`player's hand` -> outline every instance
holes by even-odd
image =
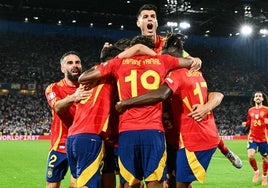
[[[196,104],[192,106],[192,112],[187,115],[191,117],[196,121],[198,121],[198,122],[203,120],[204,118],[210,111],[207,107],[206,105]]]
[[[80,102],[82,100],[87,99],[90,95],[91,97],[92,91],[93,90],[88,90],[88,86],[86,85],[80,85],[79,88],[77,88],[74,94],[73,94],[75,98],[74,102],[75,101],[76,102]]]
[[[191,73],[192,72],[200,70],[202,63],[201,59],[199,58],[190,57],[188,58],[192,59],[193,62],[190,68]]]
[[[119,113],[121,113],[125,111],[127,109],[125,109],[122,101],[120,101],[116,103],[115,108]]]
[[[103,46],[103,48],[109,47],[113,45],[112,44],[108,42],[105,42]]]

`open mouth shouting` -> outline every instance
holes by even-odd
[[[154,25],[152,23],[148,23],[147,26],[147,30],[148,34],[153,34],[155,32],[154,29]]]
[[[73,75],[78,75],[82,72],[79,70],[80,69],[76,67],[76,68],[71,69],[72,76]]]

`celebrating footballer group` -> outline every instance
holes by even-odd
[[[189,188],[194,180],[204,184],[207,169],[217,147],[236,169],[242,168],[242,162],[238,156],[225,145],[218,132],[213,113],[213,109],[220,105],[224,95],[219,92],[208,92],[207,84],[200,70],[202,62],[199,58],[191,56],[184,50],[183,45],[187,37],[181,34],[169,34],[164,37],[157,35],[157,9],[155,5],[145,4],[138,11],[136,22],[141,31],[141,36],[136,36],[131,40],[122,40],[113,44],[105,43],[100,56],[102,63],[82,72],[81,61],[77,53],[72,51],[63,55],[61,59],[61,69],[65,76],[62,80],[49,86],[46,91],[46,96],[53,113],[51,145],[47,166],[47,188],[59,188],[69,165],[71,170],[71,179],[70,188],[116,188],[115,177],[118,172],[120,179],[120,187],[129,188],[129,187],[138,188],[146,186],[148,188]],[[256,92],[254,96],[255,108],[249,110],[247,122],[242,125],[250,125],[252,131],[249,140],[248,155],[250,163],[255,172],[253,182],[257,182],[260,174],[254,156],[258,146],[263,160],[263,167],[262,184],[267,185],[267,171],[268,167],[267,154],[267,138],[260,140],[258,134],[265,135],[266,129],[268,112],[264,102],[262,108],[258,105],[267,99],[264,93]]]

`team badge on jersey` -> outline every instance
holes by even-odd
[[[51,100],[55,98],[56,96],[55,92],[52,92],[48,94],[49,101],[50,100]]]

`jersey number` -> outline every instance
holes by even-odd
[[[253,122],[253,125],[256,126],[261,126],[261,120],[256,120],[256,118]]]
[[[148,90],[158,89],[160,82],[160,77],[158,73],[156,71],[152,70],[147,70],[140,76],[140,80],[142,87]],[[131,86],[131,91],[132,97],[134,97],[138,95],[138,81],[137,70],[131,70],[130,75],[126,77],[125,78],[125,82],[130,82]],[[154,81],[152,83],[148,83],[147,79],[150,77],[154,77],[153,78]]]
[[[48,164],[49,167],[54,167],[54,163],[56,162],[57,158],[57,156],[55,155],[51,155],[50,160]]]
[[[202,104],[203,106],[204,102],[201,88],[203,87],[207,87],[207,86],[206,82],[199,82],[201,83],[196,83],[195,89],[193,91],[194,95],[197,95],[199,99],[199,104]],[[190,104],[190,102],[187,96],[183,99],[183,101],[184,103],[189,110],[190,111],[192,111],[192,104]]]

